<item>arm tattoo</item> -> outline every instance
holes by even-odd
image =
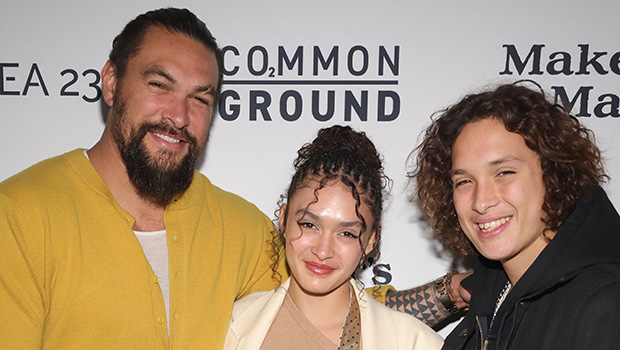
[[[412,289],[400,291],[390,292],[386,293],[386,306],[393,309],[410,314],[419,319],[429,326],[432,327],[437,325],[446,319],[450,314],[446,308],[441,303],[435,291],[434,284],[436,282],[432,281],[424,285]]]

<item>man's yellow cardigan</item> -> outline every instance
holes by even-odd
[[[244,295],[254,291],[271,289],[277,286],[270,269],[272,224],[255,206],[237,196],[213,186],[206,177],[196,171],[190,188],[166,208],[164,219],[168,240],[170,283],[170,320],[167,319],[164,302],[158,282],[132,230],[134,218],[121,208],[81,150],[77,150],[42,162],[0,184],[0,349],[221,349],[234,301]],[[282,277],[288,276],[281,266]],[[170,325],[170,340],[168,336],[168,321]]]

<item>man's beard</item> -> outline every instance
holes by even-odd
[[[197,161],[206,143],[206,137],[204,143],[199,146],[195,137],[191,136],[185,129],[179,130],[163,123],[157,123],[143,122],[138,129],[132,129],[128,123],[124,101],[119,97],[114,104],[117,108],[114,118],[112,133],[125,165],[128,175],[139,195],[157,205],[166,206],[178,194],[183,192],[190,186]],[[182,138],[188,145],[188,153],[176,163],[173,152],[161,150],[151,157],[143,140],[149,131],[160,133]],[[129,130],[128,140],[124,136],[124,130]]]

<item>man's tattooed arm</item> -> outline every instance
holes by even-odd
[[[461,274],[449,273],[447,275],[421,286],[412,289],[400,291],[390,292],[386,293],[386,306],[399,311],[411,314],[431,327],[435,326],[445,320],[451,315],[465,309],[468,305],[470,296],[468,291],[460,286],[460,281],[470,273]]]

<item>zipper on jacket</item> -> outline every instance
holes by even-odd
[[[484,339],[484,335],[482,329],[479,319],[479,317],[480,316],[476,315],[476,321],[477,323],[480,336],[480,338],[481,350],[486,350],[488,345],[488,340],[486,339]]]

